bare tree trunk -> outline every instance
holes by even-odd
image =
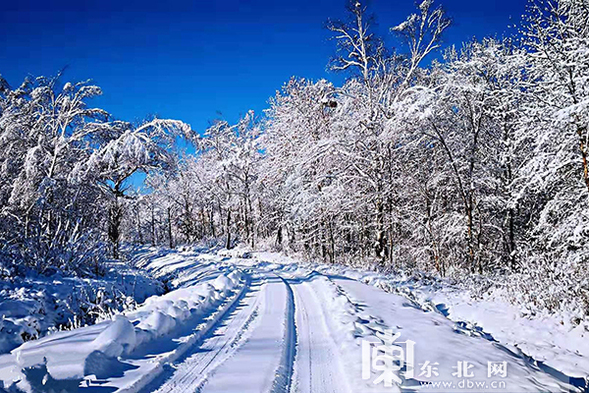
[[[111,207],[109,213],[109,218],[108,237],[113,249],[113,259],[119,259],[120,227],[122,220],[122,209],[119,203],[119,197],[115,194],[114,199],[114,203]],[[115,192],[119,192],[116,187]]]
[[[226,248],[229,249],[231,248],[231,232],[230,228],[231,220],[231,210],[229,209],[227,210],[226,225],[226,237],[227,235],[226,242]]]
[[[210,224],[211,234],[213,238],[216,238],[216,232],[214,220],[214,213],[212,208],[211,207],[210,214]]]
[[[142,231],[141,226],[141,219],[140,208],[138,205],[137,210],[137,230],[139,237],[140,244],[144,245],[144,240]]]
[[[382,265],[385,262],[387,253],[387,247],[386,245],[387,241],[386,234],[384,228],[384,206],[380,200],[377,204],[376,232],[375,254],[380,260]]]
[[[281,224],[278,228],[276,236],[276,245],[279,250],[283,249],[282,248],[282,243],[283,239],[282,232],[282,227]]]
[[[515,255],[516,246],[515,241],[515,219],[516,211],[511,207],[507,207],[507,214],[506,218],[507,228],[507,237],[504,236],[504,241],[506,254],[506,261],[514,272],[517,270],[517,263]],[[510,197],[511,193],[510,189],[513,178],[512,166],[510,152],[508,152],[504,178],[505,184],[504,194],[506,199]],[[509,145],[510,141],[509,135],[510,135],[508,126],[504,126],[503,139],[505,145]]]
[[[329,226],[330,246],[330,261],[332,264],[335,263],[335,239],[334,235],[333,224],[331,220],[330,219]]]
[[[472,273],[476,272],[475,271],[475,258],[473,244],[473,219],[472,208],[471,203],[465,203],[465,208],[467,219],[467,237],[469,261],[470,268]]]
[[[151,216],[151,240],[152,246],[155,246],[156,244],[156,237],[155,218],[155,213],[153,203],[150,204]]]
[[[446,143],[446,141],[442,134],[433,121],[431,124],[438,138],[450,161],[455,177],[456,184],[463,202],[465,214],[467,221],[467,246],[469,259],[468,264],[473,274],[475,270],[475,258],[473,244],[473,218],[472,209],[473,205],[471,193],[466,191],[452,152]]]
[[[514,271],[517,270],[517,266],[515,254],[516,247],[515,242],[515,223],[514,217],[515,215],[514,210],[510,208],[508,212],[508,219],[509,231],[508,238],[509,236],[508,242],[509,262],[510,260],[511,267]]]
[[[169,246],[170,250],[174,248],[173,236],[172,231],[171,212],[171,208],[169,206],[167,209],[167,223]]]

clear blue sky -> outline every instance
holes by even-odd
[[[141,119],[150,114],[184,120],[200,133],[220,112],[227,120],[234,121],[249,109],[259,112],[267,106],[267,101],[292,75],[311,79],[326,78],[339,83],[343,77],[326,71],[326,65],[335,47],[323,25],[327,18],[342,18],[345,13],[345,0],[162,1],[88,0],[63,1],[41,0],[3,1],[0,16],[0,72],[12,86],[18,85],[26,75],[53,75],[64,66],[69,65],[64,78],[73,81],[91,79],[104,89],[104,96],[95,101],[95,105],[107,110],[118,118],[131,121]],[[461,42],[476,37],[506,33],[508,25],[518,21],[525,8],[525,0],[505,0],[486,2],[462,0],[436,0],[446,8],[455,22],[446,39],[448,44]],[[398,24],[415,8],[412,0],[372,0],[369,4],[377,19],[379,32],[386,36],[388,27]]]

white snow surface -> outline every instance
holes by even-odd
[[[578,339],[579,350],[571,353],[569,339],[579,333],[575,330],[551,330],[552,326],[516,315],[508,305],[489,302],[469,302],[453,289],[438,290],[425,286],[411,287],[406,280],[345,267],[306,264],[278,254],[245,252],[241,250],[221,251],[190,250],[181,252],[154,252],[142,254],[137,263],[156,276],[171,277],[174,290],[164,295],[151,297],[137,309],[92,326],[54,334],[25,344],[0,357],[0,380],[7,391],[46,392],[76,391],[161,392],[349,392],[465,391],[542,392],[583,391],[588,371],[583,337]],[[407,352],[409,342],[414,342],[414,361],[394,364],[390,386],[377,382],[379,362],[373,359],[363,367],[363,348],[373,349],[384,342],[389,333],[398,335],[397,343]],[[507,375],[488,377],[488,364],[506,364]],[[456,375],[459,363],[468,366],[467,375]],[[426,373],[428,365],[436,367],[433,374]]]
[[[0,281],[0,354],[8,352],[22,344],[29,339],[42,337],[53,330],[69,325],[80,326],[102,319],[113,311],[120,311],[133,306],[136,301],[141,303],[149,296],[164,293],[161,283],[122,262],[107,262],[106,273],[103,277],[91,278],[65,277],[58,273],[48,277],[31,272],[27,277],[14,277],[12,281]]]

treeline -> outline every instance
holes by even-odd
[[[250,113],[235,126],[219,120],[198,140],[198,154],[182,163],[179,172],[171,178],[159,175],[147,179],[154,191],[135,202],[127,224],[132,239],[171,246],[223,236],[227,247],[236,239],[254,246],[261,241],[328,262],[374,261],[384,267],[417,269],[454,277],[495,276],[513,278],[513,295],[542,308],[555,309],[566,306],[586,314],[589,310],[588,256],[589,181],[587,157],[589,110],[589,3],[585,0],[569,0],[531,4],[518,33],[513,38],[477,40],[444,50],[442,59],[424,63],[441,45],[441,39],[450,22],[443,10],[426,0],[402,23],[390,30],[405,43],[408,54],[390,52],[371,30],[365,7],[356,2],[349,6],[349,20],[328,22],[339,49],[331,68],[349,72],[351,76],[340,88],[324,80],[291,79],[271,100],[269,109],[258,119]]]

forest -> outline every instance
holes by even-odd
[[[229,249],[238,243],[300,255],[308,260],[367,267],[380,270],[422,272],[454,280],[482,293],[494,287],[506,288],[514,301],[556,312],[566,306],[580,315],[589,315],[589,48],[589,2],[585,0],[533,1],[513,36],[475,40],[446,48],[443,37],[452,24],[444,9],[430,0],[423,0],[406,20],[390,28],[390,33],[401,45],[396,50],[373,32],[373,18],[365,4],[350,2],[347,19],[327,21],[337,53],[327,66],[348,76],[340,87],[328,81],[291,78],[270,100],[264,114],[248,113],[236,124],[216,119],[203,134],[181,121],[154,117],[137,124],[119,120],[102,109],[91,107],[92,99],[103,92],[90,82],[65,82],[66,71],[53,77],[28,78],[16,87],[0,78],[0,279],[7,280],[33,272],[47,276],[57,271],[73,276],[90,277],[103,274],[104,260],[124,258],[126,246],[145,245],[171,248],[197,244],[220,245]],[[178,144],[193,144],[195,154],[181,154]],[[140,191],[132,179],[146,175]]]

